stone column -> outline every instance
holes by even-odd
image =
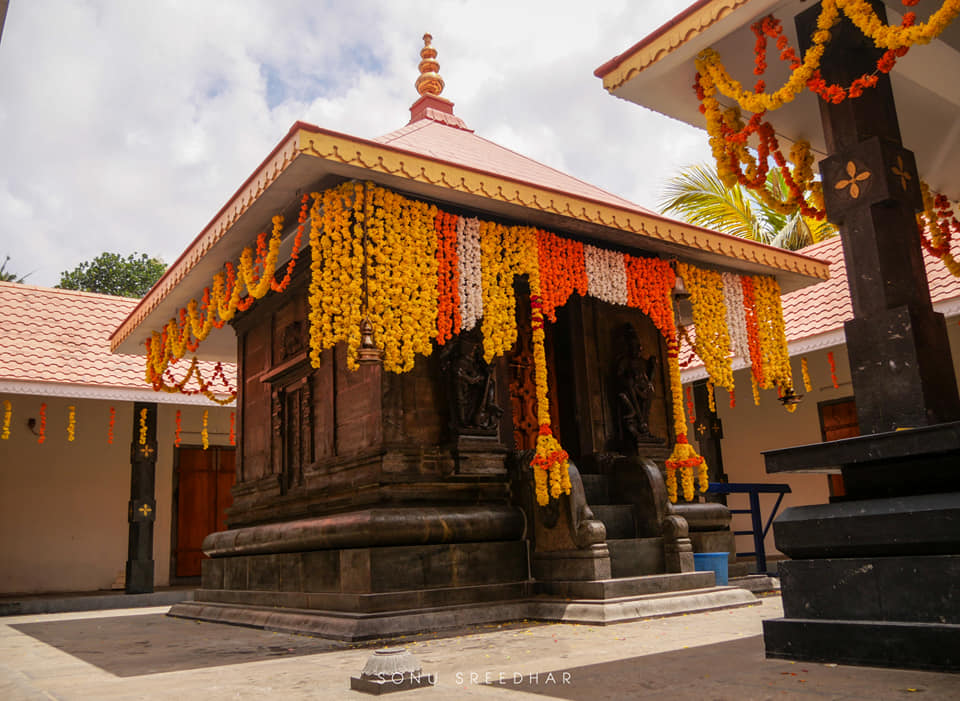
[[[134,406],[131,449],[131,489],[128,510],[129,532],[126,568],[125,593],[129,594],[152,593],[154,589],[153,532],[156,511],[155,492],[155,470],[157,450],[157,405],[153,403],[136,402]]]
[[[918,173],[912,152],[903,148],[889,76],[882,73],[878,84],[859,97],[834,104],[819,100],[828,157],[820,163],[828,219],[840,229],[854,316],[845,326],[848,351],[861,435],[960,420],[960,402],[943,315],[933,312],[915,215],[922,207]],[[861,75],[873,73],[882,52],[845,17],[831,31],[833,37],[822,60],[821,73],[826,82],[846,86]],[[803,51],[809,45],[820,11],[819,4],[798,15],[796,23]],[[872,3],[880,18],[886,17],[882,3]]]

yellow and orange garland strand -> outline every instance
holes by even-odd
[[[76,432],[76,407],[73,405],[68,405],[68,412],[67,437],[68,442],[72,442],[75,440]]]
[[[3,416],[2,433],[0,433],[0,439],[4,440],[8,440],[10,436],[10,429],[12,417],[12,403],[8,400],[4,400],[3,405]]]
[[[767,39],[774,39],[781,60],[789,64],[791,72],[786,82],[774,92],[766,92],[766,82],[760,77],[751,92],[729,75],[715,49],[703,50],[696,59],[697,76],[694,86],[706,119],[711,146],[721,180],[728,186],[738,183],[751,188],[770,206],[784,213],[791,213],[799,208],[804,216],[822,219],[824,215],[819,184],[814,182],[809,144],[802,140],[793,145],[789,159],[795,166],[790,168],[769,122],[762,119],[766,111],[775,110],[792,101],[805,89],[813,91],[826,101],[834,103],[859,96],[877,83],[879,74],[888,73],[912,45],[927,43],[939,35],[960,12],[960,0],[947,0],[923,23],[917,24],[915,13],[907,11],[900,26],[886,25],[866,0],[823,0],[810,46],[801,60],[789,45],[779,21],[771,16],[764,17],[751,27],[756,37],[754,75],[763,76],[766,69]],[[827,85],[820,75],[819,67],[834,26],[840,21],[841,11],[878,47],[885,50],[874,72],[853,80],[849,86]],[[773,197],[765,186],[768,156],[774,157],[789,189],[783,201]],[[737,106],[754,114],[745,124],[737,108],[722,109],[717,97],[718,92],[735,101]],[[757,158],[747,151],[747,140],[754,135],[759,139]],[[902,0],[907,7],[917,4],[917,0]]]

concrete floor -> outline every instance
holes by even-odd
[[[759,606],[636,622],[606,627],[521,622],[479,627],[448,634],[417,635],[403,643],[438,681],[436,687],[399,692],[390,699],[581,699],[589,701],[637,699],[869,699],[960,699],[960,675],[766,660],[763,655],[761,620],[781,615],[780,597],[769,597]],[[179,701],[232,699],[362,699],[371,697],[349,689],[351,675],[358,675],[372,651],[384,642],[360,645],[166,617],[166,607],[7,617],[0,619],[0,700],[9,701],[24,699],[175,699]]]

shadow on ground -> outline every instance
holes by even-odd
[[[330,652],[340,650],[400,645],[415,640],[439,639],[486,632],[492,629],[527,628],[542,624],[527,621],[481,626],[387,639],[378,639],[353,643],[218,623],[210,623],[167,616],[163,614],[140,615],[17,624],[10,627],[119,677],[128,677]]]
[[[960,676],[943,673],[766,660],[762,635],[733,641],[585,666],[539,672],[535,678],[530,675],[474,680],[496,687],[561,699],[600,701],[608,699],[658,699],[712,701],[785,698],[867,700],[910,698],[915,699],[960,699]]]

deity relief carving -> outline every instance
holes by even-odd
[[[496,386],[495,369],[484,360],[482,344],[478,328],[460,334],[446,345],[440,355],[440,361],[446,384],[450,418],[450,428],[455,435],[497,435],[503,409],[496,404]]]
[[[621,444],[634,450],[642,443],[661,440],[650,432],[649,419],[656,388],[655,379],[659,364],[658,355],[644,355],[644,349],[633,324],[624,324],[616,332],[616,342],[619,347],[616,357],[613,377],[618,431]]]

